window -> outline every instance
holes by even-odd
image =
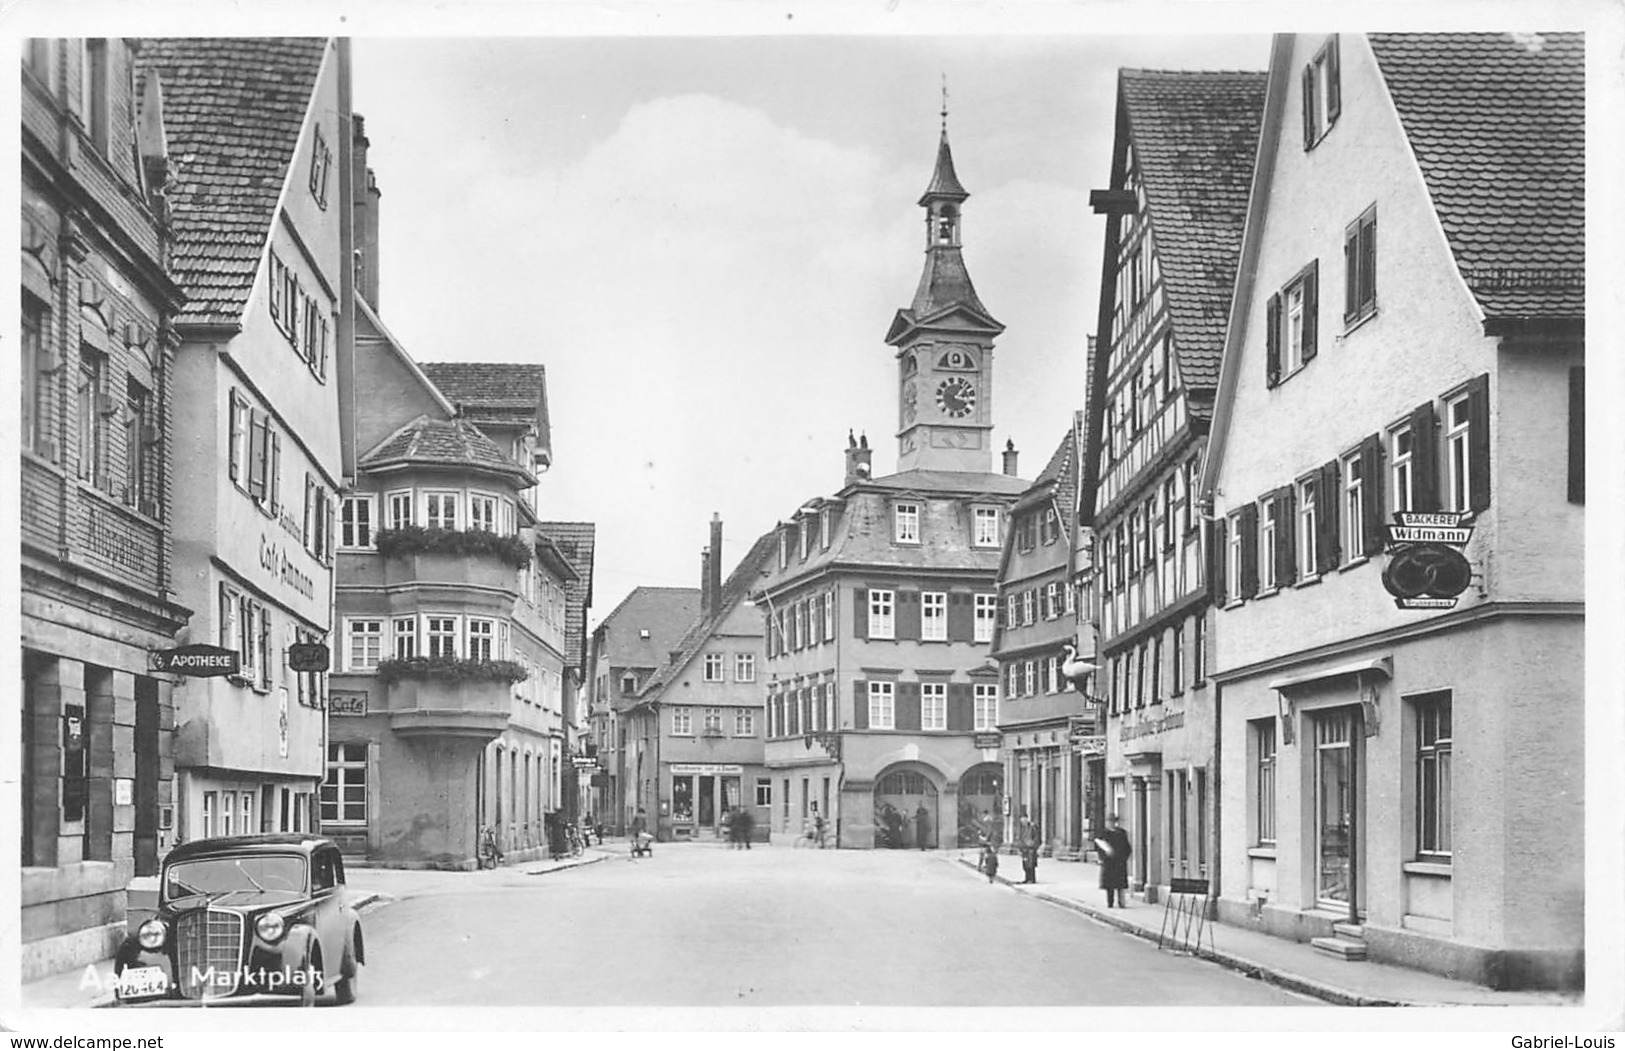
[[[921,730],[926,731],[941,731],[946,729],[946,684],[938,682],[921,683]]]
[[[1203,616],[1197,615],[1192,622],[1193,637],[1192,658],[1193,685],[1200,686],[1206,679],[1206,653],[1205,620]]]
[[[457,656],[457,621],[455,617],[441,616],[429,616],[425,618],[427,656],[431,658],[451,658]]]
[[[1159,704],[1163,700],[1161,677],[1163,650],[1163,641],[1160,632],[1152,641],[1150,664],[1149,696],[1151,704]]]
[[[755,805],[759,807],[767,807],[772,805],[772,781],[768,778],[757,778],[755,784]]]
[[[755,737],[754,720],[754,710],[747,708],[735,708],[734,713],[735,720],[734,735],[741,737]]]
[[[1345,324],[1350,325],[1362,321],[1376,312],[1375,270],[1376,231],[1375,205],[1345,229]]]
[[[1225,593],[1231,601],[1238,601],[1242,594],[1241,582],[1243,557],[1242,552],[1244,537],[1239,516],[1231,516],[1228,523],[1229,527],[1226,536],[1226,551],[1224,564],[1225,580]]]
[[[1006,600],[1006,620],[1005,625],[1007,629],[1016,627],[1019,623],[1019,610],[1020,596],[1016,594],[1009,594]]]
[[[82,56],[82,116],[91,141],[99,151],[106,154],[109,148],[111,95],[110,94],[110,55],[106,39],[90,38],[84,41]]]
[[[703,659],[703,682],[724,682],[724,655],[719,653],[706,653]]]
[[[312,373],[320,380],[325,381],[329,324],[327,315],[316,300],[307,296],[303,301],[303,322],[300,351]]]
[[[1034,660],[1027,660],[1022,663],[1023,675],[1023,696],[1034,696],[1036,692],[1036,665]]]
[[[320,809],[322,821],[343,824],[365,824],[367,820],[367,744],[363,742],[329,743],[327,751],[326,775],[320,787]],[[246,825],[247,814],[246,809],[244,815]]]
[[[823,636],[824,640],[833,640],[835,635],[834,609],[836,594],[835,589],[831,588],[824,597],[822,608]]]
[[[327,192],[328,174],[331,164],[331,153],[323,135],[321,127],[317,126],[315,130],[312,152],[309,185],[311,193],[319,208],[325,210],[327,202]]]
[[[1086,585],[1080,584],[1075,587],[1070,584],[1063,584],[1063,614],[1068,615],[1075,615],[1077,607],[1077,593]]]
[[[1472,471],[1476,465],[1472,464],[1471,417],[1468,394],[1464,393],[1457,397],[1447,400],[1445,410],[1445,432],[1444,437],[1446,466],[1444,511],[1468,512],[1472,508],[1471,491]]]
[[[424,525],[429,529],[457,530],[457,492],[428,492],[424,494],[425,510]]]
[[[396,660],[406,660],[417,656],[417,625],[415,616],[394,617],[391,624],[392,652]]]
[[[676,736],[693,736],[692,709],[688,707],[673,707],[672,712],[672,734]]]
[[[413,493],[409,490],[389,492],[387,499],[388,514],[387,527],[392,530],[399,529],[411,525],[413,520],[412,509]]]
[[[894,505],[895,540],[899,543],[918,543],[920,539],[919,531],[920,521],[920,504],[899,502]]]
[[[236,834],[237,830],[234,823],[234,813],[236,797],[236,792],[223,792],[220,796],[220,812],[221,832],[222,836],[231,836]]]
[[[831,535],[832,515],[830,508],[824,507],[819,510],[819,536],[821,549],[828,549],[832,539]]]
[[[1452,850],[1451,791],[1451,755],[1452,751],[1451,696],[1448,692],[1417,698],[1413,703],[1418,719],[1417,755],[1418,854],[1426,859],[1448,861]]]
[[[1145,645],[1141,644],[1136,651],[1136,668],[1134,688],[1134,708],[1144,708],[1145,698],[1145,690],[1147,683],[1147,651]]]
[[[703,711],[703,728],[706,733],[718,735],[722,734],[723,709],[719,707],[706,707]]]
[[[895,595],[893,591],[888,589],[870,589],[868,593],[869,602],[868,635],[869,639],[893,639],[895,635],[895,624],[894,613]]]
[[[1389,433],[1390,477],[1391,503],[1395,511],[1409,511],[1414,509],[1412,461],[1414,452],[1413,445],[1413,431],[1407,424]]]
[[[1255,843],[1262,845],[1273,845],[1276,841],[1276,722],[1272,718],[1252,722],[1256,760],[1255,765],[1256,799],[1255,820],[1256,824]]]
[[[1316,356],[1318,344],[1318,260],[1303,269],[1278,293],[1271,296],[1267,303],[1266,354],[1267,385],[1272,387],[1301,368]]]
[[[1183,694],[1185,687],[1184,630],[1183,623],[1177,623],[1172,627],[1171,650],[1171,696],[1179,696]]]
[[[340,531],[339,548],[358,549],[371,548],[373,543],[373,525],[375,497],[369,495],[345,497],[341,505]]]
[[[923,592],[921,596],[922,605],[921,638],[926,641],[947,641],[947,594],[939,592]]]
[[[346,670],[354,672],[373,671],[381,659],[383,622],[377,619],[349,619],[347,623]]]
[[[974,730],[979,731],[989,731],[995,728],[997,721],[997,687],[992,684],[979,683],[974,685],[973,704]]]
[[[632,694],[636,692],[637,688],[637,679],[635,674],[631,673],[626,673],[621,678],[621,690],[623,694]]]
[[[1304,149],[1311,150],[1336,122],[1340,113],[1340,79],[1338,49],[1338,39],[1334,34],[1319,50],[1311,61],[1304,67],[1301,77]]]
[[[1364,481],[1364,464],[1361,453],[1357,452],[1342,460],[1342,503],[1340,521],[1342,532],[1341,550],[1347,553],[1351,561],[1358,559],[1365,550],[1365,531],[1367,524],[1366,488]]]
[[[1018,662],[1012,662],[1006,666],[1006,696],[1014,698],[1020,695],[1019,685],[1020,667]]]
[[[34,75],[54,96],[55,93],[55,80],[52,74],[53,61],[56,49],[56,40],[47,38],[27,38],[22,41],[22,56],[24,68]]]
[[[973,511],[973,546],[982,547],[999,547],[999,512],[997,508],[977,507]]]
[[[106,455],[105,422],[109,402],[104,388],[107,366],[105,357],[85,346],[81,351],[80,369],[77,389],[79,478],[105,490],[108,484]]]
[[[254,795],[250,792],[241,793],[240,815],[241,827],[244,835],[260,831],[253,823],[254,805]]]
[[[475,493],[469,496],[469,530],[495,533],[497,529],[497,499],[493,496]]]
[[[993,637],[998,607],[996,594],[975,594],[974,602],[973,640],[978,643],[990,642]]]
[[[895,687],[893,682],[872,682],[868,682],[868,702],[869,706],[868,721],[870,729],[895,729],[894,697]]]
[[[1297,488],[1297,527],[1296,546],[1298,558],[1297,570],[1300,581],[1312,578],[1319,572],[1320,556],[1318,545],[1320,529],[1317,501],[1317,479],[1311,478],[1299,482]]]
[[[1040,542],[1045,546],[1053,545],[1059,536],[1059,523],[1057,513],[1053,507],[1049,507],[1044,510],[1040,523]]]
[[[151,393],[133,378],[127,378],[125,438],[126,457],[125,502],[148,515],[156,515],[155,468],[153,450],[156,440],[152,410],[153,403]]]
[[[1035,620],[1035,603],[1036,589],[1029,589],[1022,592],[1022,625],[1032,625]]]
[[[754,682],[756,678],[755,655],[747,653],[735,654],[735,682]]]
[[[490,619],[470,617],[467,622],[468,637],[467,658],[471,660],[489,661],[501,656],[495,646],[496,622]]]
[[[49,429],[48,420],[51,384],[51,375],[45,336],[47,309],[41,301],[25,293],[22,297],[21,335],[21,364],[22,410],[21,433],[24,446],[33,452],[50,457]],[[28,46],[40,43],[30,40]]]

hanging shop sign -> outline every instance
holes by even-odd
[[[1082,739],[1096,735],[1101,732],[1097,711],[1092,709],[1082,715],[1076,714],[1068,716],[1068,726],[1069,738],[1075,744]]]
[[[321,643],[293,643],[288,646],[287,651],[289,669],[298,673],[328,671],[330,666],[330,652],[327,646]]]
[[[1076,754],[1087,756],[1100,756],[1106,753],[1106,737],[1102,735],[1073,736],[1072,741]]]
[[[671,773],[680,775],[684,774],[705,775],[742,775],[744,766],[737,764],[689,764],[673,763],[670,768]]]
[[[979,732],[974,735],[973,746],[979,749],[994,749],[1000,747],[1001,741],[1001,735],[997,732]]]
[[[206,644],[192,644],[172,649],[154,651],[151,655],[151,667],[153,671],[192,677],[232,676],[240,674],[241,658],[238,651]]]
[[[1417,513],[1413,512],[1395,512],[1395,524],[1387,527],[1390,542],[1389,561],[1382,574],[1382,582],[1400,609],[1451,609],[1471,582],[1472,568],[1460,548],[1470,540],[1473,527],[1460,524],[1467,514],[1458,512]]]

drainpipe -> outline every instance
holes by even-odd
[[[1215,915],[1209,919],[1216,919],[1222,864],[1220,848],[1223,842],[1220,827],[1222,811],[1222,780],[1221,776],[1222,734],[1222,701],[1223,685],[1215,681],[1212,685],[1213,691],[1213,715],[1214,735],[1211,765],[1212,775],[1210,779],[1210,802],[1213,816],[1209,828],[1209,838],[1211,842],[1209,875],[1211,900],[1214,904]],[[1204,849],[1208,849],[1209,844],[1204,844]]]

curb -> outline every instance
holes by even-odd
[[[1450,1005],[1424,1001],[1414,1001],[1368,996],[1227,952],[1204,947],[1200,947],[1189,955],[1208,960],[1253,978],[1341,1006],[1374,1007],[1421,1007]],[[1035,890],[1018,892],[1083,915],[1121,931],[1154,943],[1158,940],[1157,934],[1103,910],[1069,898]],[[981,876],[974,860],[959,858],[957,862]],[[997,881],[1015,889],[1018,885],[1003,876],[994,876]]]
[[[554,867],[523,872],[524,875],[535,876],[543,875],[589,865],[605,861],[614,855],[604,852],[591,857],[584,857],[559,864]]]

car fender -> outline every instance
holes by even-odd
[[[303,967],[314,952],[318,942],[314,928],[303,922],[290,925],[283,937],[273,945],[257,942],[251,967],[255,969],[264,968],[263,973],[277,972],[291,976],[294,971]]]

